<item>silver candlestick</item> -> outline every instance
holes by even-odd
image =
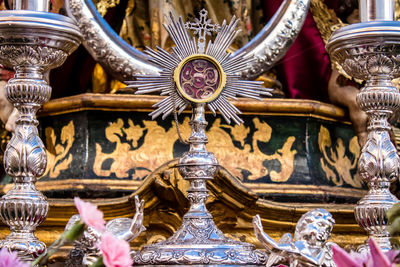
[[[177,126],[177,114],[181,112],[190,104],[193,111],[191,122],[191,134],[188,140],[190,148],[179,160],[178,167],[183,178],[190,181],[190,187],[187,196],[190,202],[189,211],[184,215],[181,227],[167,240],[159,243],[146,246],[134,256],[135,265],[145,265],[149,264],[162,265],[249,265],[258,266],[266,263],[266,257],[264,253],[256,250],[253,245],[228,238],[218,229],[206,207],[208,192],[205,181],[213,179],[218,167],[218,162],[214,155],[206,150],[208,139],[205,133],[207,122],[205,118],[205,109],[207,105],[215,115],[217,109],[228,122],[232,120],[240,124],[242,121],[237,114],[241,112],[229,102],[227,98],[234,98],[238,96],[250,97],[258,99],[259,95],[270,95],[270,89],[263,88],[259,82],[241,80],[241,71],[247,69],[249,65],[255,62],[254,58],[243,54],[235,55],[226,52],[238,32],[234,29],[239,21],[235,18],[228,24],[224,21],[223,25],[211,24],[211,20],[207,18],[207,11],[203,9],[200,13],[200,18],[195,21],[184,24],[182,18],[176,19],[171,16],[169,24],[165,26],[176,46],[172,55],[159,47],[157,51],[149,49],[145,52],[150,56],[150,60],[162,69],[159,75],[139,75],[136,81],[128,82],[130,86],[138,88],[137,94],[161,91],[161,95],[169,95],[157,104],[158,109],[151,113],[153,118],[163,114],[163,118],[173,112]],[[212,31],[217,33],[214,41],[207,41],[206,37],[210,35]],[[187,29],[194,30],[194,34],[198,36],[197,40],[188,34]]]
[[[16,10],[22,10],[41,11],[48,12],[49,10],[49,0],[13,0],[13,9]]]
[[[14,134],[7,146],[4,156],[5,171],[14,179],[14,187],[3,196],[0,201],[0,219],[11,228],[11,234],[4,239],[0,241],[0,247],[5,247],[11,250],[16,250],[23,260],[30,261],[46,250],[45,244],[37,239],[34,234],[34,229],[45,220],[48,210],[48,203],[45,196],[35,188],[35,181],[44,173],[47,163],[46,152],[43,144],[38,135],[36,112],[50,98],[51,89],[44,77],[44,73],[61,65],[65,60],[79,45],[81,38],[81,34],[71,19],[61,15],[43,12],[18,10],[20,11],[4,11],[0,13],[0,62],[5,65],[14,68],[16,72],[15,77],[9,81],[6,87],[7,98],[18,109],[19,113]]]
[[[357,102],[367,114],[369,119],[368,128],[368,139],[362,150],[359,162],[359,173],[363,180],[368,183],[369,191],[358,203],[355,209],[355,216],[358,223],[376,240],[383,250],[389,250],[391,246],[389,239],[389,234],[386,229],[388,222],[385,215],[387,210],[399,200],[389,192],[390,183],[397,179],[399,174],[399,158],[395,147],[390,140],[389,132],[392,128],[387,119],[398,109],[400,102],[400,94],[390,81],[400,75],[400,22],[390,21],[391,15],[379,15],[371,13],[365,14],[366,10],[360,10],[361,14],[364,18],[365,22],[355,24],[344,27],[333,33],[327,45],[327,49],[333,60],[338,62],[348,74],[359,79],[365,80],[366,84],[357,95]],[[373,10],[372,6],[380,3],[389,6],[388,1],[370,0],[365,4],[371,7],[367,10]],[[367,249],[367,245],[362,245],[359,250]],[[379,6],[374,8],[377,12],[381,10]],[[390,10],[385,9],[387,14],[391,14]]]

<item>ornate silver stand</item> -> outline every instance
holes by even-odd
[[[368,139],[362,150],[359,162],[359,172],[363,180],[368,183],[369,191],[358,203],[355,209],[355,216],[357,221],[379,244],[383,250],[389,250],[391,246],[389,239],[389,234],[386,228],[388,222],[385,216],[386,211],[394,204],[398,202],[397,198],[390,193],[389,188],[391,182],[398,178],[399,172],[399,159],[396,149],[390,139],[389,132],[391,128],[388,119],[392,113],[396,111],[400,104],[400,94],[390,81],[400,75],[400,22],[390,21],[369,21],[344,27],[334,33],[329,41],[327,48],[333,60],[337,61],[347,73],[355,77],[366,81],[365,85],[358,94],[357,101],[361,108],[367,113],[369,118],[368,131]],[[367,249],[365,244],[359,250]]]
[[[32,11],[2,11],[0,15],[0,62],[15,69],[16,73],[14,78],[10,80],[6,88],[9,101],[13,103],[19,112],[16,129],[5,151],[4,160],[5,171],[14,179],[14,186],[0,201],[0,219],[11,228],[11,234],[4,240],[0,240],[0,247],[6,247],[11,250],[16,250],[23,260],[30,261],[46,250],[45,244],[37,239],[34,234],[34,229],[45,220],[48,209],[48,203],[45,196],[35,188],[35,181],[44,173],[47,163],[45,147],[38,135],[36,113],[40,106],[49,100],[51,93],[51,88],[43,76],[46,71],[60,66],[72,51],[76,49],[80,42],[81,36],[73,21],[67,17],[51,13]]]
[[[168,240],[152,245],[147,246],[134,256],[135,265],[147,264],[156,265],[168,264],[185,265],[236,265],[259,266],[265,265],[266,261],[266,257],[264,253],[255,249],[253,245],[228,238],[218,229],[213,220],[212,215],[208,212],[205,204],[208,197],[208,191],[206,188],[206,181],[213,178],[217,170],[218,162],[214,155],[206,150],[206,144],[209,140],[205,134],[205,129],[207,125],[205,118],[205,103],[199,103],[194,105],[192,118],[190,123],[192,132],[189,138],[190,149],[180,158],[178,166],[181,174],[184,178],[190,181],[190,187],[188,190],[188,198],[190,202],[190,210],[184,215],[182,225]]]
[[[152,245],[145,246],[142,250],[134,255],[135,265],[241,265],[256,266],[265,265],[266,259],[264,252],[257,251],[253,245],[233,240],[225,237],[215,224],[205,205],[208,195],[206,187],[206,181],[213,178],[217,170],[218,162],[214,155],[206,150],[207,137],[205,131],[207,124],[204,116],[206,105],[215,115],[218,110],[229,124],[232,120],[238,124],[243,122],[237,114],[241,112],[227,99],[239,96],[257,99],[262,95],[270,95],[270,89],[262,88],[261,82],[242,80],[241,73],[257,62],[257,58],[244,54],[231,54],[227,52],[237,33],[236,26],[239,21],[234,17],[229,24],[225,20],[222,25],[214,24],[207,17],[207,11],[204,9],[199,12],[200,17],[193,22],[184,23],[182,18],[176,19],[171,14],[169,22],[165,27],[176,45],[171,54],[161,48],[156,51],[150,49],[146,50],[150,60],[162,69],[159,75],[137,75],[136,80],[127,82],[130,87],[138,88],[137,93],[141,94],[160,91],[166,97],[154,106],[158,108],[150,114],[154,118],[162,114],[164,118],[173,112],[177,126],[177,114],[181,112],[190,104],[193,110],[191,122],[191,134],[188,140],[190,147],[189,151],[180,158],[178,166],[181,175],[191,183],[188,193],[188,198],[190,202],[190,209],[184,216],[182,225],[168,240]],[[212,31],[217,33],[215,39],[207,41],[206,36],[210,36]],[[189,36],[188,29],[194,30],[194,36]]]

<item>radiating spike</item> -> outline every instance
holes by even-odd
[[[186,57],[190,54],[188,50],[187,52],[187,46],[186,46],[183,34],[184,34],[179,28],[178,22],[179,23],[181,19],[181,17],[180,16],[179,21],[173,21],[174,28],[176,29],[175,32],[181,41],[180,42],[180,48],[182,48],[182,52],[184,52],[183,56]],[[178,48],[178,43],[177,46]]]
[[[192,41],[192,48],[195,54],[199,53],[198,52],[197,43],[196,45],[196,40],[193,36]]]
[[[145,53],[152,57],[150,61],[155,63],[163,67],[166,65],[170,67],[171,68],[175,68],[178,63],[179,63],[177,59],[176,58],[159,47],[156,48],[159,50],[158,52],[153,50],[152,49],[147,47]]]
[[[229,25],[227,28],[226,24],[226,20],[224,20],[220,30],[216,37],[214,41],[213,49],[211,50],[210,51],[210,55],[215,56],[215,55],[221,46],[221,42],[225,37],[226,33],[229,29]]]
[[[243,85],[242,85],[228,84],[230,85],[226,85],[228,86],[232,89],[230,90],[237,91],[241,91],[248,92],[252,93],[252,92],[257,94],[258,92],[263,90],[263,88],[257,87],[258,88],[251,87],[247,87]]]
[[[221,63],[222,66],[224,66],[224,70],[229,68],[235,65],[235,64],[242,63],[240,62],[244,59],[238,57],[234,57],[232,56],[230,57],[226,60],[227,61]]]
[[[171,48],[174,53],[176,53],[177,57],[178,55],[179,60],[182,60],[186,57],[181,53],[183,52],[178,52],[176,49],[176,47],[173,47]]]
[[[224,40],[218,48],[218,52],[215,54],[215,58],[219,60],[219,59],[224,52],[225,54],[227,50],[234,40],[238,34],[238,31],[233,31],[229,33],[227,38],[225,39]]]
[[[177,68],[175,67],[179,64],[177,62],[172,59],[172,57],[168,58],[164,57],[165,56],[160,53],[156,53],[158,54],[153,55],[153,59],[155,60],[150,60],[154,63],[155,63],[160,66],[164,68],[166,68],[166,67],[171,70],[172,69]]]
[[[231,113],[228,108],[228,106],[229,102],[222,96],[220,96],[215,102],[222,115],[223,113],[230,119],[231,117]]]
[[[209,109],[210,109],[214,116],[216,116],[216,111],[212,105],[210,104],[212,103],[208,103],[207,105]]]
[[[210,55],[211,57],[210,51],[212,48],[213,44],[211,40],[209,40],[209,41],[206,48],[205,54]]]
[[[178,114],[180,114],[187,108],[188,104],[189,103],[184,103],[180,109],[178,110]]]
[[[184,49],[185,47],[179,34],[179,32],[176,26],[175,21],[172,14],[170,12],[169,25],[165,25],[164,23],[164,26],[171,37],[171,38],[176,45],[175,49],[178,51],[178,55],[180,55],[184,57],[186,57],[186,53]]]
[[[221,67],[222,65],[223,67],[223,62],[225,62],[227,58],[229,58],[230,55],[231,57],[231,53],[225,53],[220,60]]]
[[[171,37],[176,45],[173,49],[178,57],[186,57],[186,51],[185,53],[184,49],[181,44],[181,41],[177,35],[177,33],[168,27],[168,32]]]
[[[139,80],[135,81],[135,84],[142,85],[146,84],[150,84],[154,83],[156,84],[169,82],[170,80],[171,79],[167,79],[163,77],[158,77],[160,78],[151,78],[144,80]]]
[[[249,66],[250,65],[246,62],[243,62],[236,64],[229,67],[225,69],[224,68],[225,72],[227,72],[236,73],[242,71],[240,70],[247,69]]]
[[[232,88],[228,86],[224,86],[226,87],[222,90],[221,94],[225,95],[231,98],[236,99],[236,94],[234,92],[233,88]]]
[[[160,54],[165,58],[173,61],[176,65],[180,63],[179,62],[174,56],[163,49],[161,47],[157,46],[157,48]]]
[[[184,37],[184,45],[187,46],[188,52],[187,56],[188,56],[192,54],[196,53],[196,49],[194,50],[192,50],[192,47],[190,43],[191,41],[190,37],[187,30],[186,31],[185,25],[181,16],[179,19],[179,28],[182,33]]]
[[[214,57],[218,60],[220,60],[220,57],[226,52],[228,48],[232,43],[238,32],[239,31],[235,31],[235,29],[239,20],[236,20],[235,16],[234,16],[231,21],[228,27],[224,28],[224,30],[220,32],[222,34],[217,35],[218,41],[218,50],[213,53]]]
[[[221,108],[218,103],[220,99],[219,98],[217,99],[211,104],[215,105],[216,109],[220,111],[221,114],[227,123],[230,124],[231,120],[230,122],[230,118],[227,117],[225,111],[224,113],[222,109],[221,111]]]

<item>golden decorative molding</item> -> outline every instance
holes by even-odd
[[[164,97],[159,96],[155,96],[111,94],[97,94],[87,93],[68,97],[52,100],[45,104],[39,114],[39,116],[50,116],[76,112],[86,110],[121,111],[135,111],[150,112],[154,109],[151,107]],[[297,99],[263,99],[260,101],[244,98],[240,98],[232,102],[236,107],[242,111],[244,115],[256,114],[261,115],[271,115],[290,116],[311,117],[318,118],[330,121],[335,121],[350,124],[345,110],[339,107],[329,104],[313,100]]]

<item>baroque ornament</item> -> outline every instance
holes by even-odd
[[[400,72],[399,66],[400,40],[399,21],[368,21],[343,27],[333,34],[327,45],[327,49],[332,59],[342,66],[346,73],[358,79],[365,80],[366,84],[357,95],[357,103],[367,114],[369,119],[368,128],[368,138],[361,152],[358,168],[360,176],[368,185],[369,189],[368,193],[360,200],[355,208],[355,216],[357,221],[377,242],[383,250],[391,250],[390,235],[386,228],[388,224],[385,214],[387,210],[399,201],[389,190],[390,183],[399,177],[399,165],[400,161],[395,147],[391,141],[389,133],[391,126],[388,119],[400,106],[400,93],[391,80],[399,76]],[[368,244],[358,247],[361,251],[367,249]],[[389,3],[389,1],[381,3]]]
[[[151,61],[162,69],[158,75],[138,75],[136,81],[128,82],[130,87],[138,88],[137,94],[158,92],[168,96],[155,105],[157,109],[150,114],[154,119],[160,115],[164,118],[173,112],[177,121],[177,113],[181,113],[190,104],[193,110],[191,122],[191,134],[188,140],[190,148],[180,159],[178,165],[179,171],[184,178],[190,181],[188,196],[191,205],[189,211],[184,215],[182,225],[168,240],[152,245],[146,246],[134,256],[135,264],[176,264],[180,265],[201,264],[241,265],[245,264],[258,265],[265,263],[265,253],[255,250],[253,245],[227,238],[216,226],[211,215],[207,210],[205,204],[208,197],[208,191],[206,187],[206,180],[213,179],[218,167],[218,162],[214,155],[206,150],[207,137],[204,132],[207,125],[205,118],[206,104],[215,115],[218,110],[229,124],[232,120],[240,125],[242,121],[237,114],[241,112],[229,102],[227,98],[235,98],[240,96],[258,99],[260,95],[270,95],[270,89],[263,88],[260,82],[241,80],[241,72],[256,60],[252,57],[246,57],[242,54],[236,55],[226,52],[238,32],[234,29],[239,21],[234,17],[228,25],[224,20],[222,25],[211,24],[211,20],[207,18],[207,11],[203,9],[200,13],[200,19],[184,24],[182,18],[176,20],[170,14],[169,25],[164,25],[176,45],[171,54],[160,48],[156,51],[149,49],[145,50]],[[215,40],[207,42],[207,38],[212,32],[216,32]],[[194,30],[194,35],[198,35],[197,39],[188,34],[187,29]]]
[[[288,264],[292,267],[311,266],[337,267],[332,258],[332,251],[331,247],[334,242],[328,242],[334,225],[335,221],[330,213],[323,209],[319,208],[307,212],[297,221],[294,238],[288,233],[284,234],[277,243],[264,232],[260,216],[256,215],[253,220],[253,225],[256,237],[260,242],[269,252],[268,260],[266,265],[267,267],[276,266],[279,264]]]
[[[14,179],[14,187],[3,196],[0,201],[0,219],[11,228],[11,233],[4,240],[0,240],[0,247],[17,251],[19,256],[26,261],[31,261],[46,250],[46,245],[35,237],[33,230],[45,220],[48,210],[48,203],[46,197],[34,187],[37,178],[43,175],[46,169],[47,160],[45,147],[38,134],[36,113],[41,106],[50,99],[51,89],[44,76],[46,72],[61,65],[67,57],[71,53],[78,47],[81,37],[78,29],[71,19],[57,14],[31,11],[3,11],[0,15],[0,62],[15,69],[15,77],[9,80],[6,86],[7,98],[19,112],[15,130],[4,154],[4,165],[6,172]]]

